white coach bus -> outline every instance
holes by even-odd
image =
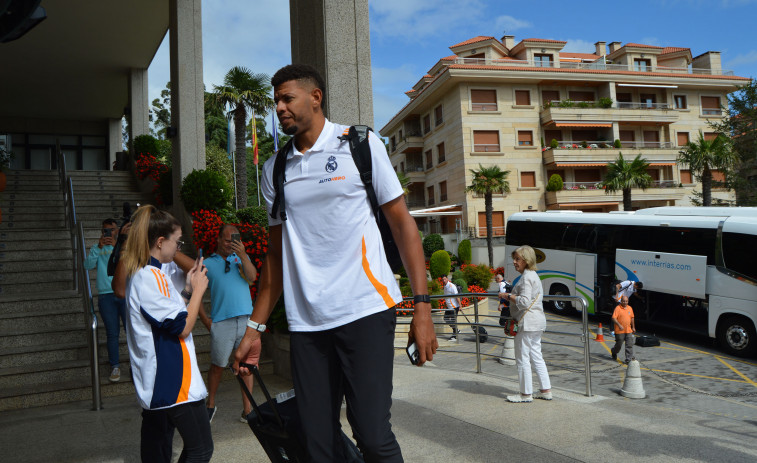
[[[506,257],[519,245],[531,245],[536,251],[540,277],[547,295],[581,295],[587,301],[589,314],[611,313],[615,306],[615,283],[627,280],[643,282],[642,298],[632,298],[630,303],[638,320],[700,333],[717,339],[723,351],[740,356],[753,356],[757,350],[757,208],[679,208],[661,207],[630,212],[594,213],[567,211],[516,213],[508,218],[506,233]],[[557,313],[570,313],[576,309],[569,302],[549,303]],[[506,278],[511,281],[519,276],[507,258]]]

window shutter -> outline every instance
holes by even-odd
[[[678,132],[677,135],[678,146],[686,146],[689,142],[689,133],[687,132]]]
[[[524,106],[530,105],[530,92],[526,90],[517,90],[515,91],[516,101],[516,105],[526,105]]]
[[[690,170],[681,170],[680,173],[680,180],[682,184],[692,184],[692,175]]]
[[[532,188],[536,186],[535,181],[535,172],[521,172],[521,187],[526,188]]]

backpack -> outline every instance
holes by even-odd
[[[341,140],[349,142],[350,150],[354,161],[366,190],[381,236],[387,261],[392,271],[396,273],[402,266],[402,261],[395,241],[388,223],[378,203],[372,183],[372,173],[371,152],[368,140],[369,131],[373,131],[370,127],[362,125],[350,126],[347,134],[337,137]],[[291,148],[294,138],[293,136],[276,154],[273,171],[273,180],[275,195],[272,207],[271,217],[276,218],[277,212],[281,220],[286,220],[284,187],[285,179],[285,170],[287,154]]]
[[[453,284],[455,285],[458,294],[462,294],[463,293],[462,286],[458,284],[454,283]]]

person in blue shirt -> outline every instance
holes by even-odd
[[[209,321],[201,309],[200,316],[204,324],[210,325],[211,343],[211,364],[208,376],[208,386],[209,392],[206,406],[211,422],[217,410],[215,396],[221,381],[223,371],[228,365],[233,351],[238,347],[247,327],[247,322],[253,310],[250,288],[257,278],[257,271],[246,252],[236,227],[225,223],[219,230],[216,252],[205,260],[211,298],[211,312]],[[240,421],[245,423],[252,407],[246,396],[242,394],[243,408]],[[244,378],[248,388],[252,390],[253,383],[251,375]]]
[[[92,246],[83,266],[89,270],[97,268],[98,308],[106,330],[108,356],[111,369],[109,379],[112,383],[120,381],[119,345],[120,321],[125,328],[125,300],[115,296],[111,287],[112,277],[107,275],[107,269],[108,261],[113,251],[118,235],[117,222],[113,219],[107,219],[102,222],[102,233],[97,245]]]

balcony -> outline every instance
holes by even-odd
[[[395,152],[402,153],[410,153],[421,152],[423,149],[423,136],[419,133],[410,133],[403,138],[399,140]]]
[[[555,208],[574,204],[589,205],[593,203],[598,203],[616,202],[622,205],[623,197],[621,190],[611,194],[606,194],[604,189],[596,182],[565,182],[561,191],[549,191],[545,193],[545,200],[547,208]],[[637,189],[632,189],[632,201],[662,201],[683,200],[687,189],[678,186],[675,182],[668,180],[654,181],[651,186],[645,190]]]
[[[632,158],[639,154],[636,150],[643,150],[643,156],[651,163],[675,163],[680,149],[669,142],[622,142],[622,148],[616,148],[608,141],[578,141],[564,140],[558,142],[558,148],[549,148],[543,151],[542,155],[544,164],[577,163],[605,163],[616,161],[620,152],[624,152],[624,158]],[[586,147],[582,146],[586,142]]]
[[[541,111],[540,118],[542,124],[553,124],[557,127],[573,127],[580,123],[586,124],[585,127],[606,127],[613,122],[625,123],[632,122],[654,122],[664,124],[670,124],[678,121],[679,116],[678,112],[671,109],[668,104],[660,103],[627,103],[617,102],[618,107],[603,108],[597,104],[593,107],[569,106],[548,106]],[[594,102],[582,102],[586,104]]]
[[[482,65],[493,66],[535,68],[551,68],[574,69],[592,71],[615,71],[649,73],[659,73],[701,75],[733,76],[734,72],[730,70],[682,67],[650,66],[643,69],[634,69],[632,64],[610,64],[598,61],[588,63],[580,62],[564,62],[546,61],[499,59],[471,58],[456,58],[456,59],[443,62],[447,64]]]

